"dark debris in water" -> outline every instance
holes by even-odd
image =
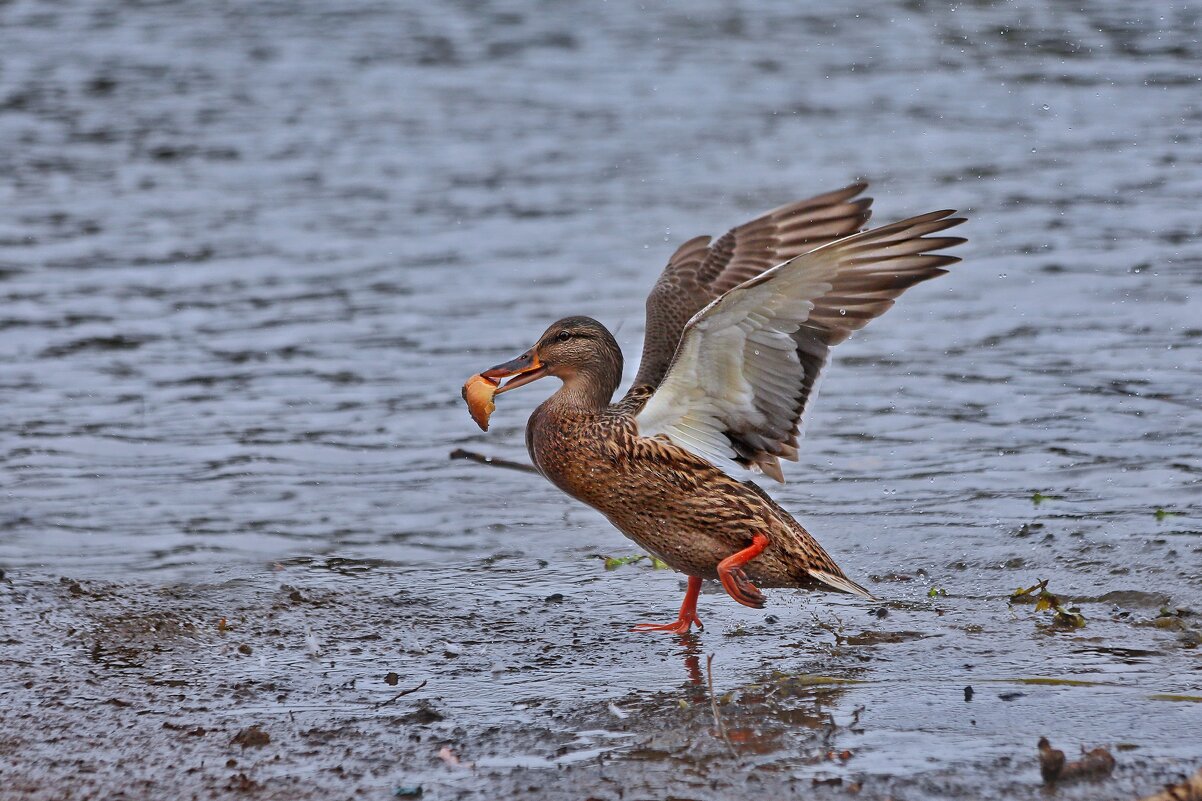
[[[1097,747],[1087,751],[1083,747],[1080,759],[1068,761],[1063,751],[1053,748],[1046,737],[1038,741],[1040,772],[1045,784],[1051,785],[1060,782],[1068,782],[1084,779],[1100,779],[1109,775],[1115,769],[1116,761],[1107,748]]]
[[[244,749],[249,748],[260,748],[265,746],[271,742],[270,735],[258,725],[253,725],[239,731],[231,740],[231,743],[239,746]]]
[[[913,631],[892,631],[876,630],[874,631],[864,631],[859,634],[847,636],[844,640],[848,645],[857,646],[875,646],[907,642],[933,636],[929,633]]]

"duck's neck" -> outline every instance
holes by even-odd
[[[620,370],[607,370],[597,366],[585,370],[577,371],[561,376],[563,383],[559,390],[552,396],[551,401],[563,410],[590,413],[600,412],[608,407],[620,381]]]
[[[564,383],[549,401],[561,411],[596,413],[608,408],[621,380],[622,370],[622,354],[615,342],[609,347],[604,348],[585,364],[554,371]]]

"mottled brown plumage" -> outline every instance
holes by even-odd
[[[806,570],[815,568],[845,578],[835,563],[800,525],[755,485],[736,480],[708,462],[661,438],[640,437],[634,415],[648,396],[640,391],[611,406],[621,373],[620,349],[607,330],[595,320],[575,316],[555,323],[535,346],[550,373],[564,379],[564,386],[536,409],[528,423],[526,437],[528,450],[537,469],[561,490],[602,512],[619,530],[675,569],[700,578],[717,578],[717,562],[749,545],[755,532],[766,534],[772,545],[745,568],[750,579],[765,586],[809,586],[815,582]],[[589,362],[610,364],[609,370],[584,372],[569,366],[582,357]],[[555,341],[563,331],[573,335],[567,344]]]
[[[735,479],[726,470],[749,467],[780,478],[779,458],[796,459],[800,420],[829,348],[886,310],[906,287],[940,274],[957,259],[930,252],[963,242],[960,238],[927,236],[963,222],[939,211],[853,236],[868,216],[868,200],[852,200],[865,186],[857,185],[779,209],[735,229],[710,246],[706,237],[685,243],[672,258],[648,301],[647,340],[638,377],[625,398],[612,402],[622,375],[622,354],[610,331],[590,317],[569,317],[552,324],[527,354],[483,373],[490,380],[514,376],[498,393],[552,374],[564,384],[532,414],[526,429],[527,448],[538,471],[566,493],[598,510],[635,542],[690,578],[689,591],[676,623],[643,628],[681,632],[697,622],[695,603],[701,579],[718,578],[735,601],[759,608],[764,598],[755,586],[824,588],[872,596],[847,577],[811,535],[756,485]]]

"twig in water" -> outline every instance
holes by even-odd
[[[838,628],[831,624],[823,621],[818,617],[816,613],[811,613],[817,626],[826,631],[834,637],[836,647],[841,646],[845,643],[845,638],[843,634],[843,625],[837,616],[831,615],[839,626]]]
[[[429,680],[423,680],[420,684],[412,688],[406,689],[399,692],[395,695],[387,700],[374,705],[374,708],[378,709],[395,701],[402,697],[415,692],[425,687]]]
[[[524,472],[537,473],[537,469],[528,464],[499,458],[490,457],[480,453],[460,448],[456,448],[448,454],[451,459],[464,459],[486,465],[508,468]]]
[[[712,713],[720,735],[732,753],[737,757],[737,752],[733,745],[720,714],[714,689],[712,670],[712,663],[714,656],[712,653],[707,656],[707,674]]]
[[[825,748],[829,749],[833,748],[835,736],[838,729],[838,725],[834,718],[832,713],[828,712],[826,714],[827,719],[823,726],[823,744]]]

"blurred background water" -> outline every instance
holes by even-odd
[[[447,460],[457,445],[523,457],[520,430],[542,387],[505,397],[489,436],[474,431],[457,395],[464,377],[524,349],[554,317],[587,312],[611,326],[635,362],[645,293],[675,245],[699,233],[717,234],[769,206],[868,177],[879,222],[949,206],[972,217],[957,273],[911,293],[891,315],[841,348],[821,390],[800,464],[779,496],[847,550],[895,551],[910,536],[952,554],[980,553],[1035,490],[1063,494],[1085,529],[1165,531],[1150,515],[1160,505],[1191,516],[1197,530],[1202,257],[1195,242],[1202,183],[1198,7],[907,2],[843,5],[461,3],[457,4],[7,2],[0,9],[0,369],[4,407],[0,561],[10,566],[180,575],[248,561],[321,553],[440,563],[501,547],[621,546],[622,540],[596,517],[529,478]]]

